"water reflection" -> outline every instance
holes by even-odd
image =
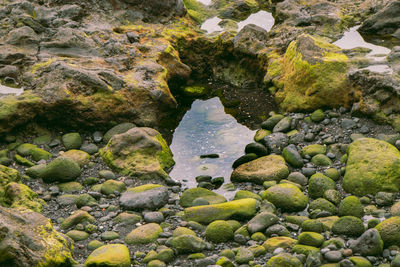
[[[14,94],[18,96],[19,95],[23,92],[23,88],[14,88],[5,86],[0,84],[0,95],[3,94]]]
[[[238,23],[238,31],[239,31],[245,26],[249,24],[254,24],[269,31],[271,29],[275,22],[273,17],[271,13],[262,10],[258,12],[250,15],[247,19]]]
[[[212,0],[196,0],[199,2],[203,4],[204,5],[210,5],[212,2]]]
[[[205,30],[208,32],[206,33],[211,33],[224,30],[223,29],[223,28],[219,26],[219,24],[222,20],[221,19],[217,17],[213,17],[213,18],[208,19],[201,25],[201,29]]]
[[[220,99],[216,97],[205,101],[201,100],[194,101],[190,110],[186,113],[173,135],[172,143],[170,147],[173,153],[176,164],[170,174],[171,177],[181,182],[188,187],[196,187],[197,184],[194,178],[199,175],[210,175],[214,177],[221,176],[225,177],[225,183],[229,182],[229,178],[232,171],[231,164],[244,153],[244,148],[248,143],[252,142],[255,132],[240,124],[230,115],[226,114]],[[201,159],[199,155],[210,154],[217,153],[220,157],[212,159],[208,158]],[[225,191],[221,188],[215,191],[229,197],[235,193]]]

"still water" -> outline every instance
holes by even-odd
[[[172,178],[181,182],[188,188],[197,187],[195,177],[199,175],[209,175],[213,177],[223,176],[225,179],[225,183],[230,182],[230,177],[232,170],[232,163],[238,158],[244,154],[244,149],[247,144],[253,141],[255,131],[251,130],[237,122],[235,118],[230,115],[225,113],[224,108],[218,97],[205,100],[197,100],[193,102],[191,108],[184,116],[179,125],[174,132],[172,142],[170,146],[176,163],[170,174]],[[233,192],[227,192],[222,187],[215,191],[228,197],[232,196]],[[220,158],[207,158],[201,159],[200,155],[208,154],[217,153]]]
[[[20,95],[23,91],[23,89],[21,88],[15,88],[4,86],[0,84],[0,95],[5,94],[11,94]]]

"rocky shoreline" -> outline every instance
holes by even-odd
[[[243,0],[230,2],[214,0],[208,6],[194,0],[148,1],[31,1],[7,1],[0,4],[0,81],[3,87],[21,88],[22,94],[0,93],[0,266],[104,266],[126,267],[131,266],[341,266],[400,266],[400,48],[400,6],[398,0],[360,1],[263,1]],[[214,177],[207,175],[185,178],[197,182],[197,187],[189,188],[168,175],[175,164],[170,147],[172,135],[182,117],[195,99],[207,99],[218,96],[226,113],[256,132],[253,142],[243,148],[243,155],[233,162],[231,177]],[[341,49],[333,43],[356,24],[363,37],[385,46],[390,54],[370,56],[368,48]],[[238,23],[259,10],[268,10],[276,21],[270,32],[250,23],[237,32]],[[221,32],[208,34],[199,29],[205,19],[219,17]],[[381,72],[367,68],[383,65],[391,71]],[[219,188],[229,191],[229,197],[212,191]],[[197,157],[219,158],[217,153]]]

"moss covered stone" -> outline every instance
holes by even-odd
[[[203,251],[206,247],[206,243],[200,238],[192,235],[179,235],[181,236],[173,237],[173,238],[171,242],[172,243],[172,247],[180,254],[185,253],[194,253]]]
[[[352,216],[344,216],[340,218],[333,224],[332,228],[332,232],[339,235],[343,235],[351,237],[357,237],[364,233],[365,229],[363,222],[359,218]]]
[[[318,109],[316,110],[312,113],[310,117],[313,122],[320,122],[324,120],[325,116],[325,115],[322,109]]]
[[[302,245],[299,244],[295,245],[294,245],[292,249],[292,252],[299,254],[303,254],[307,256],[311,253],[315,252],[319,253],[319,249],[315,247],[306,245]]]
[[[26,143],[27,144],[22,144],[19,146],[18,146],[16,150],[18,154],[25,157],[27,156],[31,156],[33,160],[37,161],[42,160],[47,160],[51,158],[52,156],[52,154],[32,144]]]
[[[348,104],[350,97],[350,93],[347,84],[346,72],[348,68],[348,58],[343,54],[339,48],[309,35],[303,34],[290,43],[283,58],[277,59],[271,64],[276,66],[272,67],[268,70],[267,76],[272,77],[272,81],[279,90],[275,93],[275,98],[282,109],[287,111],[304,110],[314,110],[326,106],[333,107],[342,106]]]
[[[226,198],[216,193],[204,188],[191,188],[184,191],[181,196],[179,203],[182,207],[189,207],[193,206],[193,201],[199,198],[205,199],[209,204],[213,204],[222,203],[227,201]]]
[[[384,247],[388,247],[392,245],[400,246],[400,218],[399,216],[395,216],[390,218],[383,221],[376,226],[375,229],[377,229],[384,243]]]
[[[323,198],[318,198],[310,203],[309,209],[312,210],[317,210],[317,209],[328,212],[333,215],[337,213],[337,209],[336,206],[329,201]]]
[[[285,249],[293,247],[297,242],[298,241],[294,239],[289,237],[279,236],[281,237],[272,237],[267,240],[263,243],[263,247],[265,248],[268,253],[272,253],[276,248],[280,248]]]
[[[79,223],[84,223],[88,222],[93,223],[96,221],[94,217],[90,215],[87,211],[79,210],[77,210],[71,215],[67,218],[61,223],[61,228],[64,229],[68,229],[78,224]]]
[[[85,263],[85,267],[99,267],[103,266],[112,267],[131,267],[131,262],[129,250],[125,245],[121,244],[109,244],[100,247],[95,250],[90,254]]]
[[[174,165],[174,162],[171,151],[166,142],[162,137],[160,133],[153,129],[142,127],[143,128],[135,127],[122,134],[115,135],[111,138],[106,147],[99,151],[104,161],[112,168],[124,175],[128,175],[137,177],[141,179],[164,179],[168,177],[167,173],[165,171]]]
[[[339,216],[352,216],[359,217],[359,218],[363,217],[364,213],[363,207],[360,200],[357,197],[353,196],[348,196],[341,201],[338,212]]]
[[[89,236],[89,234],[83,231],[76,230],[72,230],[66,233],[66,235],[70,237],[72,240],[77,241],[82,241],[88,238]]]
[[[325,176],[326,176],[330,178],[335,181],[338,181],[340,177],[340,172],[336,169],[334,168],[330,168],[325,171]]]
[[[138,227],[131,231],[125,238],[125,242],[128,244],[135,244],[133,245],[142,244],[147,244],[153,242],[157,239],[159,235],[162,231],[162,229],[159,224],[154,223],[150,223]]]
[[[83,187],[80,183],[76,182],[69,182],[65,183],[62,183],[57,185],[58,187],[61,192],[66,192],[70,193],[71,192],[75,192],[79,191],[83,189]]]
[[[88,244],[88,248],[91,252],[92,251],[100,247],[105,245],[104,243],[98,240],[93,240],[89,242]]]
[[[35,164],[31,161],[17,154],[14,155],[14,160],[20,165],[30,167],[34,166]]]
[[[254,141],[258,142],[264,138],[266,136],[272,133],[271,132],[271,131],[264,129],[258,129],[254,137]]]
[[[90,155],[87,153],[81,150],[71,149],[73,150],[69,150],[62,154],[61,157],[69,158],[73,160],[81,167],[82,167],[88,163],[89,163]]]
[[[13,208],[20,210],[31,210],[37,212],[41,212],[43,207],[46,203],[41,199],[39,199],[37,193],[33,191],[27,186],[23,184],[20,184],[13,182],[10,183],[5,186],[5,195],[3,200],[8,207]]]
[[[7,203],[5,203],[5,187],[8,183],[13,182],[20,182],[21,178],[19,172],[16,170],[12,168],[7,167],[3,165],[0,165],[0,205],[5,206],[7,206]]]
[[[240,190],[236,192],[233,200],[237,200],[247,198],[253,198],[260,201],[262,200],[261,196],[250,191],[244,190]]]
[[[249,199],[234,200],[229,202],[210,205],[191,207],[185,209],[183,218],[187,221],[195,221],[201,223],[209,223],[216,220],[226,220],[230,218],[248,218],[254,216],[257,210],[257,201],[254,199],[247,198]]]
[[[188,228],[184,227],[180,227],[176,228],[173,232],[173,237],[176,237],[182,235],[191,235],[196,236],[196,233],[192,230]]]
[[[311,161],[314,165],[319,166],[328,166],[332,165],[332,160],[328,157],[327,156],[322,154],[319,154],[312,157]]]
[[[359,256],[353,256],[348,259],[356,266],[354,267],[371,267],[373,266],[369,260],[363,257]]]
[[[303,266],[302,262],[295,256],[292,255],[288,253],[281,253],[277,255],[276,255],[269,259],[266,265],[268,267],[283,267],[281,266],[290,267],[299,267]]]
[[[114,218],[114,221],[118,223],[123,223],[129,225],[133,225],[141,221],[142,217],[141,215],[134,213],[123,212],[118,215],[118,216]]]
[[[305,147],[300,151],[300,153],[303,157],[308,156],[312,157],[319,154],[325,154],[327,150],[325,146],[317,144],[313,144]]]
[[[312,175],[310,179],[309,180],[308,192],[310,197],[315,198],[323,197],[325,191],[330,190],[332,190],[336,189],[336,184],[333,180],[326,176],[320,173],[315,173],[317,174]]]
[[[215,243],[223,243],[233,239],[233,229],[231,225],[226,221],[220,220],[216,220],[208,225],[206,229],[205,234],[206,239]]]
[[[303,232],[298,236],[298,240],[299,244],[317,247],[320,247],[324,241],[324,237],[321,234],[313,232]]]
[[[115,135],[124,133],[133,128],[136,127],[135,124],[127,122],[126,123],[122,123],[117,125],[113,127],[104,134],[103,139],[106,143]]]
[[[273,186],[269,188],[264,192],[263,197],[272,203],[277,207],[285,211],[300,211],[305,209],[308,203],[308,197],[303,194],[298,187],[291,184],[285,184],[280,184]]]
[[[79,149],[82,144],[82,138],[79,133],[67,133],[69,134],[65,134],[62,136],[62,140],[63,144],[67,150],[75,149]]]
[[[276,155],[269,155],[251,161],[243,164],[238,167],[232,172],[231,179],[232,182],[251,182],[259,184],[263,184],[263,182],[272,180],[279,181],[286,178],[289,174],[289,170],[285,163],[285,161],[283,157]]]
[[[185,86],[183,89],[183,93],[188,96],[191,97],[198,97],[202,96],[206,94],[208,90],[205,86],[199,85],[194,85],[190,86]]]
[[[313,232],[322,233],[326,229],[323,223],[317,220],[313,219],[309,219],[302,222],[301,227],[303,230],[304,231],[309,231]]]
[[[68,158],[57,158],[48,164],[43,171],[40,176],[44,182],[49,183],[57,181],[62,182],[68,182],[75,179],[81,174],[81,170],[78,164],[74,161]]]
[[[101,193],[107,195],[113,194],[116,191],[120,193],[126,190],[126,186],[123,182],[114,180],[109,180],[105,182],[104,182],[101,187]]]
[[[346,170],[343,181],[343,188],[348,192],[359,196],[363,196],[367,194],[375,194],[382,191],[387,192],[398,192],[400,189],[400,154],[399,150],[385,141],[369,138],[361,138],[350,144],[347,150],[348,159],[347,161]]]

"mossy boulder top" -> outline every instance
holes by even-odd
[[[39,177],[43,179],[44,182],[48,183],[57,182],[55,181],[62,182],[68,182],[73,180],[77,178],[81,174],[81,170],[79,165],[73,160],[69,158],[59,157],[52,161],[44,167],[43,171],[40,171]]]
[[[382,191],[396,192],[400,190],[400,152],[393,146],[387,142],[371,138],[361,138],[349,145],[347,152],[348,157],[345,174],[343,182],[343,188],[348,192],[359,196],[363,196],[367,194],[375,194]]]
[[[141,128],[135,127],[122,134],[117,134],[112,137],[105,148],[100,151],[103,160],[112,168],[124,175],[128,175],[135,176],[141,179],[154,179],[167,178],[168,174],[164,171],[166,170],[174,165],[174,161],[172,157],[172,153],[167,144],[159,132],[153,129],[144,127]]]
[[[199,198],[201,198],[212,204],[222,203],[227,201],[225,197],[209,190],[204,188],[193,188],[186,190],[183,192],[179,202],[182,207],[188,207],[193,206],[193,201]]]
[[[289,170],[287,166],[283,157],[278,155],[268,155],[270,156],[265,156],[241,165],[232,172],[231,179],[232,182],[251,182],[261,184],[266,181],[270,181],[272,180],[279,181],[286,178],[289,174]]]
[[[263,195],[263,197],[272,203],[277,207],[283,210],[288,211],[300,211],[305,209],[308,203],[308,197],[303,194],[297,186],[291,184],[283,183],[284,184],[279,184],[271,187],[267,189]]]
[[[110,244],[99,247],[90,254],[85,263],[85,266],[90,267],[104,266],[127,267],[131,267],[131,261],[130,257],[129,250],[125,245],[121,244]]]

